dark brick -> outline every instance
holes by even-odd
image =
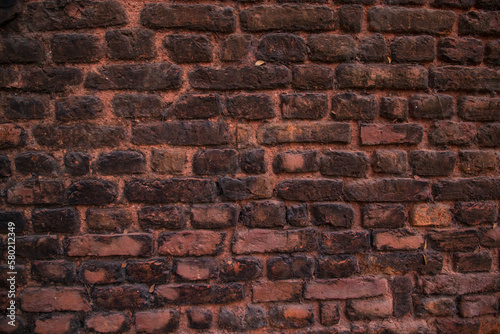
[[[24,129],[18,125],[14,124],[4,123],[6,124],[0,124],[0,149],[7,149],[12,148],[21,147],[25,146],[26,142],[27,135]]]
[[[314,321],[314,314],[312,306],[308,305],[304,305],[298,304],[295,305],[291,304],[285,305],[276,305],[271,308],[269,314],[269,320],[272,327],[285,329],[288,328],[303,328],[308,327],[313,325]]]
[[[14,231],[16,233],[19,235],[23,234],[23,233],[27,227],[27,220],[23,213],[19,211],[0,211],[0,233],[6,234],[12,231],[9,230],[9,222],[13,222],[15,226]]]
[[[119,283],[124,281],[125,277],[124,270],[121,262],[113,261],[91,260],[87,260],[81,264],[79,273],[80,279],[83,283],[90,284],[106,284]]]
[[[477,64],[481,62],[483,58],[484,48],[482,41],[472,38],[462,38],[458,39],[452,38],[439,39],[438,48],[438,55],[440,59],[446,62],[458,64]]]
[[[493,151],[460,151],[460,169],[464,174],[471,175],[478,175],[491,173],[495,173],[498,168],[500,160],[500,157],[497,152]]]
[[[434,0],[432,3],[433,6],[443,8],[441,7],[450,8],[460,8],[467,9],[471,8],[474,4],[475,0]]]
[[[293,66],[292,71],[292,87],[299,90],[324,90],[333,88],[333,70],[329,67],[311,64],[303,65]]]
[[[478,200],[492,200],[500,198],[500,178],[477,177],[479,178],[440,180],[433,184],[433,192],[435,200],[473,201]]]
[[[236,330],[244,331],[261,328],[267,324],[266,319],[267,314],[265,309],[261,307],[253,305],[247,305],[249,306],[231,307],[221,307],[219,314],[218,324],[219,328],[235,331]]]
[[[414,174],[422,176],[449,176],[454,171],[458,156],[456,152],[450,151],[412,151],[410,155],[410,164],[412,167]]]
[[[470,145],[476,141],[476,129],[475,124],[471,123],[447,121],[441,121],[436,123],[435,123],[431,129],[431,132],[428,134],[430,142],[434,145],[449,145],[466,146]]]
[[[30,260],[45,259],[53,259],[61,257],[61,247],[57,236],[41,236],[31,235],[16,238],[16,255],[22,258]]]
[[[170,272],[170,265],[168,261],[164,259],[152,259],[148,260],[132,260],[127,263],[125,268],[126,272],[127,279],[133,282],[142,283],[164,283],[168,280]]]
[[[125,132],[123,128],[119,127],[110,127],[87,125],[74,125],[70,126],[48,125],[41,124],[34,127],[33,134],[35,140],[39,145],[55,149],[87,148],[90,147],[94,148],[105,147],[117,147],[125,138]]]
[[[296,123],[273,124],[262,125],[258,132],[258,141],[263,144],[270,145],[289,143],[349,143],[351,139],[350,125],[346,123],[312,122],[294,122]]]
[[[316,249],[317,245],[317,239],[316,230],[312,229],[284,230],[254,229],[242,230],[236,233],[232,245],[232,252],[236,254],[265,253],[283,253],[308,252]]]
[[[87,34],[55,34],[51,40],[51,50],[52,60],[57,63],[79,63],[81,62],[86,63],[99,61],[103,54],[99,39],[95,35]]]
[[[232,135],[227,124],[221,121],[214,122],[203,120],[195,120],[191,121],[174,121],[158,124],[140,124],[132,128],[132,143],[136,145],[154,145],[163,144],[189,146],[210,146],[228,144],[233,140]]]
[[[195,329],[209,329],[212,325],[213,316],[212,315],[212,311],[208,309],[195,308],[191,308],[186,311],[188,322],[188,327]]]
[[[39,63],[45,60],[45,52],[41,43],[36,39],[19,35],[7,35],[0,40],[0,48],[2,49],[2,53],[0,56],[0,63]],[[4,7],[1,12],[5,12]]]
[[[327,114],[328,105],[327,96],[324,94],[317,94],[308,93],[304,94],[281,94],[281,101],[282,119],[318,119],[323,117]]]
[[[216,175],[235,174],[239,164],[238,151],[231,149],[211,149],[198,151],[193,157],[193,173],[200,175]]]
[[[86,95],[88,96],[75,96],[67,97],[56,100],[55,105],[56,120],[64,122],[94,119],[98,117],[101,114],[104,107],[102,102],[98,97]]]
[[[30,205],[53,204],[61,204],[63,200],[63,186],[60,181],[44,180],[30,180],[14,185],[7,190],[7,203],[19,205]]]
[[[359,42],[357,54],[360,59],[364,62],[386,62],[389,54],[387,45],[385,39],[382,34],[377,33],[363,38]]]
[[[331,326],[336,325],[338,324],[340,320],[340,316],[339,305],[335,303],[321,303],[320,306],[320,321],[322,325],[327,326]]]
[[[7,178],[11,176],[12,175],[11,164],[11,163],[8,157],[4,155],[0,155],[0,178]]]
[[[428,83],[428,77],[427,70],[421,66],[417,65],[390,65],[382,64],[378,65],[348,64],[340,64],[336,70],[336,80],[339,88],[357,88],[370,89],[374,88],[381,89],[401,89],[405,90],[422,89],[427,89]]]
[[[281,6],[269,5],[251,6],[240,13],[240,18],[241,26],[244,31],[255,32],[275,30],[298,31],[298,30],[309,31],[335,30],[338,18],[336,12],[324,6],[296,5],[285,5]]]
[[[16,167],[16,171],[22,174],[49,175],[56,173],[58,169],[58,165],[53,157],[45,153],[41,152],[23,152],[16,156],[14,161]]]
[[[385,118],[392,120],[403,121],[407,121],[408,117],[409,109],[409,104],[407,98],[395,97],[382,97],[380,104],[380,115]]]
[[[142,153],[135,151],[115,151],[108,153],[99,155],[97,162],[96,162],[99,172],[105,175],[139,174],[144,173],[146,169],[146,163],[144,155]]]
[[[369,167],[369,158],[362,152],[327,151],[321,159],[321,166],[320,170],[322,175],[334,176],[357,177],[365,177]]]
[[[343,187],[343,182],[338,180],[322,179],[290,179],[279,182],[276,188],[277,195],[284,200],[297,201],[337,201],[342,199]]]
[[[46,118],[49,107],[47,99],[43,97],[29,96],[11,96],[7,98],[5,107],[4,112],[6,118],[14,120],[19,119],[41,119]]]
[[[431,196],[430,185],[429,181],[412,179],[395,178],[393,179],[383,179],[360,181],[351,184],[346,190],[346,195],[349,200],[354,200],[364,202],[394,202],[417,201],[428,200]]]
[[[436,56],[435,45],[435,39],[430,36],[406,36],[402,37],[396,37],[391,44],[391,56],[393,61],[397,63],[407,63],[416,62],[420,63],[433,61]]]
[[[262,264],[260,260],[252,258],[242,257],[232,258],[221,262],[219,278],[223,281],[227,282],[238,281],[250,281],[255,279],[261,275],[262,271]]]
[[[234,31],[236,27],[236,21],[233,9],[229,7],[222,7],[210,5],[195,5],[150,3],[145,5],[140,15],[140,20],[141,24],[149,28],[158,29],[164,28],[173,29],[186,29],[200,31],[209,31],[214,32],[229,33]]]
[[[68,208],[64,208],[62,209],[37,209],[33,210],[31,219],[34,232],[39,233],[64,233],[68,234],[78,232],[80,225],[78,214],[74,209]]]
[[[491,124],[485,125],[479,127],[478,132],[478,141],[480,146],[489,147],[496,147],[500,146],[500,123],[495,123]]]
[[[212,285],[197,284],[165,285],[157,286],[155,292],[158,299],[167,303],[177,305],[215,304],[225,303],[229,303],[243,300],[245,294],[244,285],[237,283],[230,283],[228,284],[210,284]]]
[[[368,266],[369,270],[379,274],[384,273],[391,275],[397,275],[415,272],[421,275],[425,275],[429,274],[434,275],[441,272],[443,265],[443,257],[441,253],[425,251],[427,252],[402,252],[376,253],[368,257]]]
[[[90,163],[90,159],[89,155],[84,153],[78,152],[70,152],[65,155],[64,160],[64,164],[66,171],[72,175],[77,176],[81,176],[89,173]]]
[[[175,62],[180,63],[196,63],[211,62],[212,60],[213,46],[210,40],[204,35],[167,35],[164,41],[164,45],[170,58]]]
[[[263,199],[272,197],[272,193],[273,191],[272,186],[266,177],[251,176],[250,177],[240,178],[222,177],[218,182],[218,186],[221,191],[220,195],[223,200],[235,201],[249,199]]]
[[[312,276],[313,272],[314,263],[312,258],[302,255],[280,255],[282,256],[274,257],[268,259],[267,264],[267,275],[269,279],[276,280],[280,280],[296,278],[307,278]]]
[[[319,170],[319,162],[318,151],[314,150],[310,151],[297,151],[293,150],[280,153],[276,155],[273,161],[273,170],[276,174],[285,172],[288,173],[294,173],[315,172]]]
[[[363,231],[347,231],[343,232],[322,232],[320,240],[320,247],[321,251],[325,254],[329,254],[362,253],[367,251],[370,247],[370,233]]]
[[[316,278],[342,278],[351,276],[358,272],[358,266],[357,261],[355,256],[349,255],[336,255],[334,256],[330,256],[318,258],[316,264],[317,267],[316,272]]]
[[[71,184],[67,190],[66,197],[69,204],[76,205],[103,205],[111,203],[115,201],[117,197],[117,186],[112,182],[104,180],[81,180]]]
[[[354,210],[350,205],[346,204],[322,203],[315,203],[310,205],[310,207],[312,222],[316,225],[329,225],[335,228],[348,228],[352,226],[354,219]]]
[[[402,317],[407,314],[411,312],[413,308],[412,296],[413,284],[412,280],[410,276],[397,276],[392,279],[391,286],[393,301],[393,315],[397,317]]]
[[[391,174],[397,174],[395,175],[405,174],[407,170],[407,155],[406,151],[398,150],[376,150],[373,155],[372,162],[373,171],[376,173]]]
[[[197,281],[213,279],[218,276],[218,263],[216,259],[212,258],[208,258],[198,257],[200,258],[182,259],[178,259],[174,260],[173,267],[173,273],[175,273],[177,280],[182,281]]]
[[[212,67],[198,67],[189,73],[189,84],[194,88],[207,90],[251,90],[274,89],[287,87],[291,80],[291,75],[289,70],[283,66],[271,66],[246,66],[241,68],[229,67],[220,69]]]
[[[500,99],[496,98],[480,97],[469,96],[463,97],[458,101],[459,116],[464,119],[470,121],[500,121]]]
[[[455,214],[454,216],[456,220],[462,223],[469,225],[478,225],[484,223],[493,223],[497,220],[498,214],[497,215],[498,209],[497,205],[493,202],[457,202],[454,210]]]
[[[111,101],[113,108],[113,112],[116,116],[129,119],[146,118],[158,118],[164,115],[164,104],[160,96],[149,94],[116,94]]]
[[[134,29],[128,29],[112,30],[106,31],[105,37],[107,45],[107,56],[113,59],[125,60],[148,59],[154,58],[156,55],[156,49],[154,41],[154,32],[146,29],[140,29],[136,28]]]
[[[222,42],[220,52],[220,59],[223,61],[234,62],[243,60],[248,54],[250,49],[252,39],[252,35],[242,34],[231,34]]]
[[[268,227],[277,227],[284,226],[286,222],[286,210],[285,206],[282,202],[274,201],[261,201],[259,202],[251,202],[242,207],[242,210],[240,216],[240,221],[245,225],[249,227],[265,228]]]
[[[65,260],[56,260],[52,261],[33,261],[32,264],[32,268],[31,268],[34,279],[40,282],[52,284],[55,283],[71,284],[76,281],[75,266],[72,262]]]
[[[53,92],[62,92],[73,86],[77,86],[81,84],[83,80],[83,75],[80,69],[68,67],[37,68],[37,67],[28,69],[24,72],[21,72],[20,78],[14,87],[27,91],[42,92],[52,93]]]
[[[429,235],[429,244],[433,249],[445,251],[472,251],[476,249],[479,245],[479,237],[477,231],[473,230],[434,230]]]
[[[402,227],[405,223],[407,219],[404,207],[403,205],[395,204],[373,204],[371,205],[364,205],[361,210],[362,214],[362,223],[363,227],[368,228],[388,228],[392,229]]]
[[[283,33],[266,34],[260,42],[257,48],[257,59],[269,62],[283,63],[296,62],[301,62],[305,61],[307,53],[307,49],[305,41],[300,37],[296,35]]]
[[[454,12],[450,11],[438,10],[403,8],[373,7],[368,12],[368,17],[369,29],[373,31],[384,32],[419,34],[443,34],[450,33],[457,16]]]
[[[414,94],[411,98],[409,102],[409,108],[411,116],[418,119],[422,118],[435,119],[449,119],[455,114],[453,97],[449,95],[438,94],[434,95],[418,94]]]
[[[26,16],[27,27],[33,31],[40,31],[63,30],[104,27],[127,24],[128,22],[125,8],[120,2],[111,0],[103,1],[83,1],[79,2],[77,8],[74,3],[68,2],[63,3],[43,2],[30,3],[27,7]]]
[[[363,15],[363,9],[361,5],[347,5],[340,7],[339,13],[340,29],[344,31],[344,32],[357,33],[361,32],[362,27]]]
[[[221,114],[223,109],[222,102],[220,95],[216,94],[202,95],[189,94],[187,95],[183,95],[178,99],[173,107],[168,111],[168,115],[180,119],[184,119],[209,118]]]
[[[347,62],[353,59],[356,53],[356,45],[354,39],[349,35],[316,34],[308,36],[308,46],[310,50],[310,54],[309,58],[312,60],[324,62]]]
[[[239,215],[239,210],[237,205],[224,203],[220,203],[216,204],[205,204],[193,205],[191,208],[191,226],[198,229],[215,229],[235,226]]]
[[[306,204],[299,204],[295,205],[292,205],[288,207],[287,208],[287,221],[290,225],[297,226],[308,226],[309,224],[309,214],[308,205]]]
[[[114,208],[89,208],[86,212],[86,222],[87,226],[90,230],[97,231],[102,231],[121,232],[125,228],[129,226],[133,221],[133,219],[129,211],[124,209]]]
[[[226,99],[226,107],[229,115],[234,118],[240,118],[250,120],[259,120],[273,118],[275,115],[272,101],[269,95],[260,94],[244,95],[240,95],[228,96]]]
[[[332,118],[339,121],[346,120],[372,120],[378,115],[378,103],[373,94],[365,95],[361,95],[353,93],[344,93],[342,94],[334,95],[332,99]]]
[[[103,90],[116,90],[131,89],[141,91],[172,90],[180,87],[182,80],[182,70],[179,66],[166,63],[154,63],[150,64],[130,64],[108,65],[97,68],[97,72],[93,71],[88,73],[83,86],[88,89]]]
[[[500,13],[497,11],[470,11],[460,15],[458,22],[458,27],[460,35],[473,35],[492,36],[497,36],[500,32],[500,28],[497,24],[500,18]]]
[[[261,174],[267,172],[267,163],[265,159],[265,149],[255,149],[253,150],[249,150],[240,152],[240,166],[243,173],[250,174]]]
[[[500,64],[500,41],[496,40],[486,42],[484,58],[484,62],[488,64],[493,65],[499,66]]]
[[[120,285],[122,286],[104,287],[98,287],[93,290],[92,297],[96,306],[105,309],[116,309],[120,310],[131,309],[141,309],[147,307],[151,304],[151,297],[146,287],[139,285]]]
[[[500,73],[494,69],[473,67],[448,66],[431,69],[429,77],[429,86],[437,90],[442,90],[475,91],[498,91],[500,88]]]
[[[455,270],[462,273],[479,272],[489,272],[491,268],[492,264],[492,259],[489,253],[485,251],[475,253],[456,253],[454,256],[454,262]]]

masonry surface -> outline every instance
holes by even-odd
[[[439,0],[195,1],[14,1],[0,9],[0,278],[0,333],[343,333],[500,333],[499,309],[500,99],[500,2],[496,0]],[[17,289],[17,327],[8,326],[7,237],[9,221],[16,223]]]

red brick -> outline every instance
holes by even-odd
[[[312,229],[290,230],[283,231],[258,229],[248,230],[236,232],[232,247],[233,253],[238,254],[263,253],[272,252],[288,253],[291,252],[305,252],[313,250],[316,248],[316,232]]]
[[[223,243],[226,236],[225,232],[217,232],[198,230],[196,231],[170,232],[162,232],[158,238],[158,252],[163,255],[182,256],[216,255],[222,252]]]
[[[146,256],[151,253],[153,244],[151,236],[146,234],[123,234],[121,235],[86,235],[71,237],[67,238],[64,242],[66,252],[68,256],[97,256],[101,257],[108,256]]]
[[[254,303],[267,302],[290,301],[298,301],[302,296],[302,281],[278,281],[276,282],[257,282],[252,285],[252,300]]]
[[[86,320],[86,326],[90,329],[94,330],[99,333],[112,333],[126,330],[129,326],[128,322],[127,315],[123,313],[94,313],[89,316]]]
[[[178,329],[180,320],[179,319],[180,316],[179,311],[175,310],[168,309],[159,310],[145,311],[135,313],[135,327],[139,333],[165,333],[172,332]]]
[[[59,287],[37,288],[32,287],[23,289],[19,296],[21,304],[21,309],[27,312],[43,312],[66,311],[83,311],[87,312],[91,310],[91,307],[87,295],[87,291],[82,288],[76,287]]]
[[[305,299],[312,299],[325,300],[332,299],[348,299],[374,297],[377,296],[382,295],[388,292],[388,283],[386,279],[372,278],[342,278],[344,279],[330,280],[316,280],[305,284]]]

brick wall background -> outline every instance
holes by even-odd
[[[412,0],[224,1],[60,1],[26,1],[0,10],[0,76],[1,272],[1,333],[163,333],[167,332],[344,333],[500,333],[498,314],[500,292],[498,206],[500,198],[499,156],[500,130],[500,3],[496,0]],[[7,326],[6,237],[8,221],[16,222],[18,328]]]

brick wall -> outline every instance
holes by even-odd
[[[179,1],[152,3],[140,0],[58,1],[25,1],[0,10],[0,148],[1,308],[0,333],[194,333],[198,332],[313,333],[500,333],[499,312],[500,293],[498,208],[500,197],[499,155],[500,135],[500,2],[496,0],[406,0],[228,1]],[[7,222],[16,222],[18,328],[7,325]]]

